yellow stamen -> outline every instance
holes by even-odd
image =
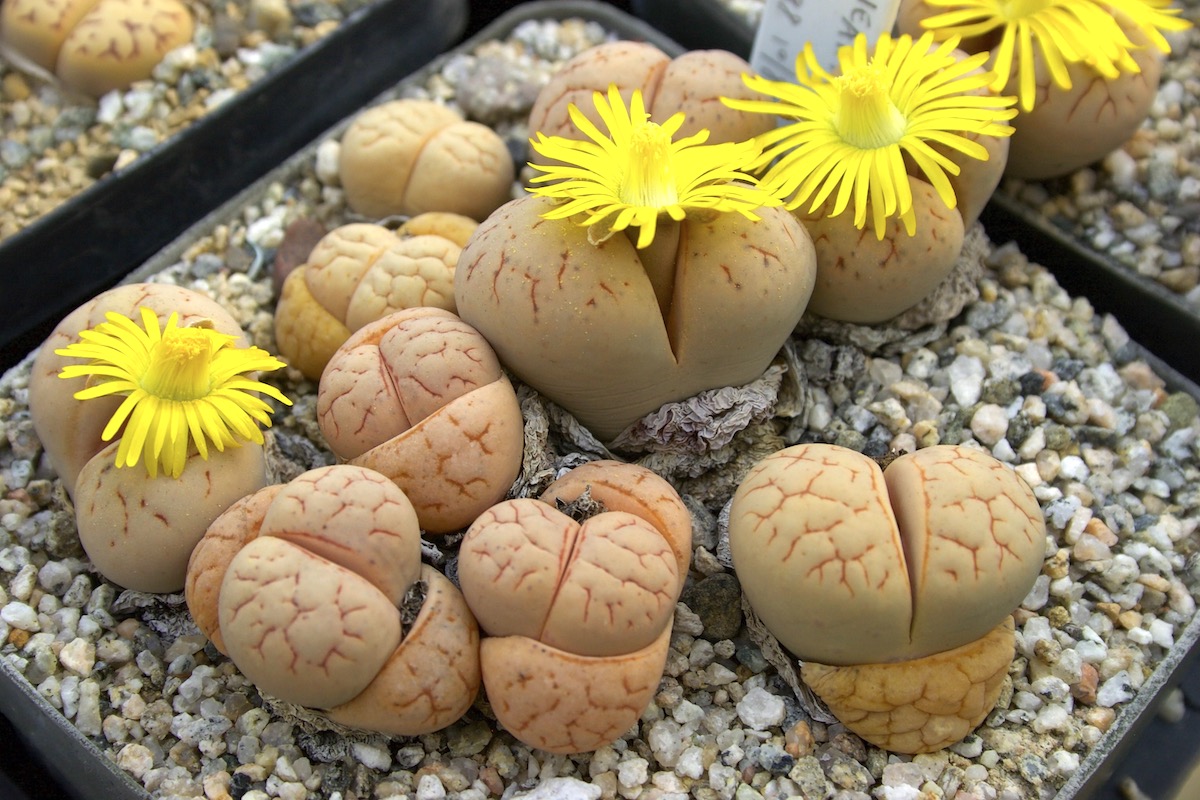
[[[679,201],[672,174],[671,151],[671,137],[659,124],[648,122],[631,130],[631,139],[619,195],[622,201],[631,206],[664,207],[674,205]]]
[[[210,366],[214,350],[214,342],[211,332],[185,327],[167,333],[151,348],[149,366],[141,381],[142,387],[148,392],[164,399],[180,401],[194,400],[207,396],[211,391]]]
[[[54,351],[57,355],[85,360],[62,368],[60,378],[87,378],[86,386],[73,395],[80,400],[114,396],[125,397],[101,433],[103,442],[121,434],[115,461],[117,467],[133,466],[143,459],[149,477],[155,478],[160,468],[173,478],[181,475],[193,443],[200,457],[207,460],[209,442],[219,451],[239,443],[239,438],[262,444],[263,436],[258,424],[269,426],[271,408],[258,394],[264,394],[288,406],[292,403],[278,389],[249,377],[247,373],[280,369],[284,364],[257,347],[236,348],[236,337],[216,331],[208,320],[180,328],[177,313],[170,314],[164,329],[152,309],[141,308],[142,327],[124,315],[108,311],[105,322],[79,333],[79,341]]]
[[[757,179],[748,173],[761,153],[756,142],[705,144],[709,135],[706,129],[679,139],[673,138],[684,121],[684,113],[676,113],[661,124],[650,121],[639,89],[633,92],[628,107],[614,84],[605,95],[596,91],[592,98],[605,131],[589,120],[573,103],[568,107],[569,115],[583,138],[573,139],[536,133],[531,147],[552,164],[530,164],[542,173],[531,179],[533,194],[562,201],[542,215],[549,219],[574,219],[587,228],[590,241],[602,243],[615,233],[638,227],[637,248],[646,248],[653,240],[660,214],[681,222],[690,211],[737,212],[754,221],[759,218],[754,212],[762,206],[781,206],[782,200],[759,188]]]
[[[872,64],[834,79],[833,83],[841,95],[841,104],[834,117],[834,125],[842,140],[855,147],[866,150],[898,144],[904,136],[906,124],[904,116],[891,100],[890,88],[883,70]]]

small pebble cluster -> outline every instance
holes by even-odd
[[[0,654],[40,695],[155,798],[482,800],[495,797],[567,800],[759,800],[801,796],[854,800],[1049,800],[1086,761],[1193,619],[1200,590],[1200,420],[1196,398],[1163,384],[1113,318],[1097,316],[1086,300],[1067,296],[1049,272],[1008,245],[988,250],[977,300],[949,325],[876,347],[863,335],[795,337],[787,349],[791,392],[775,419],[756,420],[725,446],[735,453],[767,452],[795,442],[832,442],[875,456],[944,442],[979,446],[1013,467],[1032,486],[1046,517],[1048,533],[1043,571],[1016,614],[1017,651],[996,709],[972,736],[946,750],[909,759],[872,748],[797,694],[744,627],[738,578],[729,567],[720,516],[729,494],[684,495],[695,520],[692,569],[676,612],[667,669],[654,699],[627,735],[589,755],[559,756],[530,750],[499,728],[484,698],[445,731],[404,740],[323,728],[311,716],[263,696],[199,634],[180,597],[124,593],[98,577],[84,558],[62,487],[43,462],[27,409],[28,361],[0,380]],[[350,221],[337,180],[338,139],[331,135],[231,217],[195,237],[153,278],[209,293],[237,318],[256,345],[273,351],[273,287],[267,265],[298,218],[334,224]],[[400,86],[397,96],[441,99],[495,128],[522,163],[529,134],[524,115],[558,62],[613,35],[594,23],[544,21],[521,24],[507,39],[454,55],[434,72]],[[316,385],[291,369],[270,376],[295,403],[275,416],[275,458],[300,470],[333,462],[316,426]],[[580,460],[550,413],[549,459],[560,466]],[[546,420],[544,404],[522,387],[526,424]]]
[[[23,72],[0,59],[0,203],[6,212],[0,219],[0,240],[9,237],[110,173],[118,171],[236,95],[307,47],[335,30],[346,17],[369,0],[314,0],[291,4],[282,0],[201,1],[189,4],[197,19],[192,41],[172,51],[154,70],[151,80],[139,81],[125,91],[111,91],[97,100],[73,93],[53,82]]]

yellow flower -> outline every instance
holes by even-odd
[[[89,363],[65,366],[58,375],[64,379],[87,376],[89,385],[73,395],[81,400],[121,394],[126,397],[105,427],[101,438],[108,442],[125,426],[116,457],[116,466],[135,466],[142,455],[149,475],[155,478],[160,467],[173,478],[181,475],[188,453],[190,440],[194,440],[199,454],[207,460],[209,440],[219,450],[239,444],[237,437],[261,444],[264,439],[257,422],[269,427],[271,407],[253,392],[262,392],[287,405],[292,404],[278,389],[245,376],[246,372],[280,369],[284,364],[259,347],[235,348],[235,336],[220,333],[203,323],[179,328],[177,313],[172,313],[161,332],[157,315],[147,308],[140,308],[142,328],[130,318],[114,312],[106,313],[106,321],[79,333],[80,340],[54,352],[61,356],[87,359]]]
[[[573,122],[589,140],[576,140],[537,133],[531,144],[540,155],[559,164],[530,165],[541,172],[530,182],[548,184],[528,190],[537,195],[565,201],[542,216],[548,219],[565,219],[581,213],[587,215],[579,223],[590,227],[589,238],[596,244],[633,225],[640,228],[636,247],[643,248],[652,242],[660,213],[680,222],[689,210],[736,211],[757,222],[755,210],[762,206],[779,206],[781,201],[757,188],[755,179],[742,171],[758,157],[759,149],[752,141],[704,145],[710,133],[706,130],[673,142],[685,116],[681,111],[660,125],[649,120],[640,91],[634,91],[628,109],[616,86],[610,86],[607,101],[601,92],[594,93],[595,107],[608,132],[604,134],[572,104],[567,108]]]
[[[1137,48],[1122,30],[1117,17],[1122,15],[1163,53],[1171,52],[1161,30],[1185,30],[1191,23],[1179,17],[1180,10],[1169,8],[1170,0],[992,0],[925,0],[929,6],[948,10],[921,21],[924,27],[935,32],[939,39],[954,36],[965,38],[988,35],[999,39],[993,49],[995,78],[991,88],[998,91],[1003,89],[1012,73],[1014,58],[1017,64],[1018,90],[1022,111],[1032,111],[1036,97],[1034,54],[1040,52],[1054,83],[1064,90],[1072,87],[1066,64],[1085,63],[1106,79],[1113,79],[1123,72],[1137,73],[1141,70],[1129,52]]]
[[[910,236],[915,233],[915,216],[906,160],[908,156],[949,207],[956,207],[956,199],[947,175],[961,171],[944,149],[982,160],[989,158],[984,146],[965,137],[966,132],[1002,137],[1013,133],[1006,121],[1016,115],[1014,98],[975,93],[991,82],[991,74],[977,70],[988,57],[983,53],[960,60],[953,55],[956,38],[935,47],[931,33],[914,42],[910,36],[881,35],[872,54],[868,51],[866,37],[860,33],[852,44],[839,49],[840,74],[834,76],[821,68],[809,44],[797,62],[797,84],[775,81],[754,75],[743,76],[747,87],[779,101],[721,99],[732,108],[775,115],[792,121],[757,137],[763,148],[760,165],[771,165],[761,184],[771,193],[791,197],[787,206],[794,209],[811,199],[810,211],[815,211],[837,190],[831,217],[843,213],[853,195],[856,227],[864,228],[869,203],[876,237],[883,238],[886,217],[901,217]]]

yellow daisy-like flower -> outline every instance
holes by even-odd
[[[664,213],[677,222],[684,219],[688,210],[735,211],[757,222],[756,208],[781,205],[781,201],[758,188],[755,179],[744,171],[759,156],[759,148],[753,141],[704,145],[710,133],[706,129],[674,142],[673,138],[686,118],[681,111],[660,125],[649,120],[640,91],[634,91],[628,109],[616,86],[610,86],[607,101],[602,93],[596,91],[593,103],[608,133],[602,132],[572,104],[568,106],[569,116],[588,140],[577,140],[537,133],[530,145],[545,158],[560,163],[530,165],[543,173],[531,179],[531,183],[548,184],[528,189],[534,194],[565,201],[542,216],[548,219],[563,219],[582,214],[581,224],[589,226],[589,238],[596,244],[633,225],[640,228],[636,247],[643,248],[653,242],[658,216]]]
[[[1034,58],[1035,50],[1041,54],[1054,83],[1064,90],[1072,87],[1067,68],[1068,63],[1085,63],[1106,79],[1114,79],[1124,72],[1137,73],[1141,70],[1129,52],[1137,48],[1121,28],[1117,16],[1124,16],[1164,54],[1171,50],[1161,31],[1186,29],[1191,23],[1179,17],[1180,10],[1169,7],[1169,0],[991,0],[925,0],[929,6],[948,10],[922,20],[922,26],[933,31],[939,38],[988,36],[999,37],[993,48],[995,77],[992,86],[995,91],[1002,90],[1010,78],[1015,58],[1021,109],[1031,111],[1036,99]]]
[[[89,363],[65,366],[58,375],[62,378],[88,377],[88,386],[73,395],[81,400],[114,395],[126,395],[102,433],[102,440],[109,441],[125,426],[116,455],[116,466],[134,466],[143,455],[149,476],[156,477],[159,468],[172,477],[181,475],[193,439],[202,458],[208,458],[208,441],[219,450],[239,444],[238,438],[261,444],[265,440],[258,424],[270,427],[271,407],[254,392],[261,392],[289,406],[291,402],[278,389],[245,376],[245,372],[278,370],[285,364],[258,347],[235,348],[236,337],[215,331],[204,323],[179,328],[177,313],[172,313],[162,330],[155,312],[141,307],[142,328],[125,315],[109,311],[105,322],[79,333],[79,341],[54,351],[60,356],[87,359]]]
[[[1011,136],[1015,98],[973,93],[991,83],[991,73],[977,71],[988,57],[983,53],[960,60],[953,55],[957,38],[935,46],[931,33],[914,42],[911,37],[882,35],[871,53],[863,33],[851,44],[839,49],[840,75],[831,75],[820,66],[809,43],[797,61],[797,84],[775,81],[754,75],[743,76],[746,86],[779,102],[721,99],[732,108],[776,115],[792,121],[757,137],[763,146],[762,165],[772,164],[761,183],[770,192],[791,197],[787,205],[794,209],[811,199],[810,210],[815,211],[837,190],[831,217],[843,213],[853,195],[856,227],[864,228],[869,200],[875,234],[882,240],[886,217],[899,216],[912,236],[916,222],[905,158],[909,156],[948,207],[956,207],[956,197],[946,173],[959,174],[959,167],[941,148],[986,161],[987,149],[963,134]]]

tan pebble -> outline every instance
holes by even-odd
[[[801,719],[785,733],[785,751],[796,759],[811,755],[815,748],[815,740],[808,722]]]
[[[1046,615],[1052,627],[1057,629],[1061,629],[1070,622],[1070,612],[1065,608],[1061,606],[1055,606],[1047,610]]]
[[[1053,580],[1061,579],[1067,576],[1069,572],[1070,559],[1068,550],[1064,548],[1057,551],[1054,555],[1047,559],[1043,567],[1043,572]]]
[[[1123,629],[1130,630],[1140,627],[1142,620],[1142,613],[1132,610],[1128,610],[1118,614],[1117,622]]]
[[[1110,602],[1097,602],[1095,608],[1102,613],[1112,621],[1117,623],[1121,610],[1119,604]]]
[[[3,77],[3,91],[5,98],[11,101],[19,101],[27,99],[31,93],[30,87],[24,76],[16,72],[10,72]]]
[[[1145,361],[1134,361],[1122,367],[1118,370],[1124,380],[1135,389],[1161,389],[1163,385],[1162,379],[1154,373],[1153,369]]]
[[[1079,702],[1090,705],[1096,703],[1096,694],[1099,681],[1098,671],[1092,664],[1084,662],[1081,668],[1081,677],[1078,683],[1071,687],[1071,693]]]
[[[132,639],[141,627],[141,622],[133,618],[124,620],[117,624],[115,629],[119,636],[126,639]]]
[[[504,790],[504,785],[503,780],[495,767],[489,765],[482,767],[479,771],[479,779],[487,788],[490,794],[499,796]]]
[[[135,150],[129,149],[125,149],[120,151],[113,167],[113,171],[117,171],[123,169],[133,163],[139,157],[139,153]]]
[[[1097,728],[1103,732],[1108,730],[1115,719],[1116,713],[1114,709],[1102,707],[1093,707],[1088,709],[1084,713],[1084,720],[1089,724]]]
[[[338,20],[328,19],[318,23],[312,30],[317,38],[322,38],[330,34],[339,27]]]
[[[1101,542],[1110,547],[1118,543],[1118,538],[1108,525],[1099,518],[1093,516],[1084,527],[1084,531],[1094,536]]]
[[[208,800],[225,800],[231,797],[228,790],[230,784],[231,778],[230,774],[226,771],[222,771],[209,774],[203,778],[203,785],[205,796]]]
[[[1188,292],[1200,283],[1200,267],[1194,266],[1185,266],[1174,269],[1165,270],[1158,276],[1158,280],[1173,291],[1182,294]]]
[[[293,22],[293,17],[286,0],[253,0],[250,13],[251,24],[272,38],[279,37],[288,32]]]
[[[31,634],[27,631],[15,628],[11,628],[8,637],[8,642],[18,648],[24,647],[29,641]]]
[[[1021,627],[1030,619],[1039,615],[1036,611],[1032,611],[1024,608],[1017,608],[1012,614],[1015,623],[1017,627]]]
[[[245,774],[252,781],[265,781],[268,775],[266,768],[256,763],[241,765],[235,769],[235,774]]]
[[[1171,584],[1169,580],[1160,575],[1148,573],[1141,575],[1137,581],[1147,588],[1164,593],[1169,593],[1171,589]]]

